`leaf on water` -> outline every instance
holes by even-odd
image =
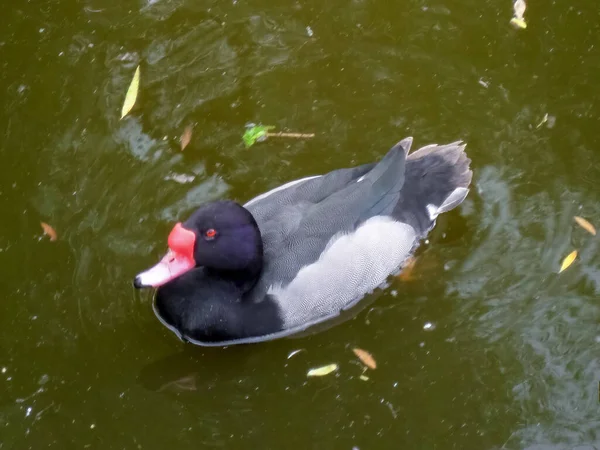
[[[181,150],[183,151],[191,141],[193,128],[190,124],[184,129],[184,131],[181,137]]]
[[[591,234],[595,236],[596,234],[596,230],[595,228],[590,222],[583,218],[578,216],[574,216],[574,220],[576,221],[578,225]]]
[[[334,363],[335,364],[331,364],[324,366],[316,368],[310,369],[307,374],[308,377],[320,376],[324,376],[329,374],[338,370],[338,365]]]
[[[297,354],[305,350],[303,349],[296,349],[298,350],[294,350],[288,354],[287,359],[289,359],[296,355]]]
[[[544,125],[545,124],[546,124],[546,128],[550,129],[553,128],[556,122],[556,117],[548,114],[549,113],[546,113],[540,122],[536,125],[536,129],[538,129]]]
[[[526,4],[524,0],[515,0],[513,4],[514,14],[515,18],[522,20],[523,20],[524,13],[526,9]]]
[[[170,174],[165,177],[164,180],[167,181],[171,180],[176,182],[180,184],[184,184],[193,182],[195,180],[195,176],[193,175],[179,174],[174,173],[176,174]]]
[[[264,141],[267,137],[269,130],[276,128],[273,126],[266,126],[260,125],[250,124],[246,126],[246,130],[242,138],[247,149],[257,142]]]
[[[574,262],[576,258],[578,253],[577,250],[573,250],[569,255],[567,255],[562,262],[559,272],[560,273],[565,270]]]
[[[536,129],[539,129],[542,125],[548,121],[548,113],[546,113],[539,124],[536,127]]]
[[[520,19],[515,17],[513,17],[510,22],[512,25],[519,29],[526,29],[527,27],[527,25],[524,19]]]
[[[355,355],[359,358],[364,365],[371,369],[376,369],[377,365],[375,360],[372,355],[368,352],[359,348],[354,348],[353,351]]]
[[[416,258],[411,256],[406,262],[400,273],[397,276],[399,279],[406,282],[414,279],[414,271],[416,260]]]
[[[49,224],[42,222],[41,221],[41,226],[45,234],[49,237],[51,241],[56,241],[57,239],[57,234],[55,230]]]
[[[121,118],[122,119],[128,114],[134,105],[136,101],[138,93],[140,77],[140,66],[138,65],[130,85],[126,94],[124,103],[122,107]]]
[[[369,379],[370,378],[364,375],[360,375],[359,378],[364,381],[368,381]]]

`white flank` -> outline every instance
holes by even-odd
[[[285,329],[314,321],[320,317],[334,315],[352,306],[358,300],[384,283],[389,275],[399,268],[410,252],[416,241],[416,234],[413,228],[406,224],[398,222],[387,216],[377,216],[367,220],[353,233],[334,236],[316,262],[302,268],[294,279],[287,286],[271,286],[269,292],[281,306]]]

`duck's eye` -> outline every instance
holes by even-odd
[[[204,235],[207,240],[211,240],[215,238],[217,235],[217,234],[216,230],[211,228],[205,231]]]

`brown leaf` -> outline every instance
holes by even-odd
[[[55,230],[48,224],[43,222],[41,222],[41,226],[45,234],[48,235],[51,241],[56,241],[57,239],[57,234]]]
[[[182,151],[187,147],[191,140],[192,136],[193,127],[191,125],[187,125],[181,137],[181,149]]]
[[[562,262],[559,272],[560,273],[565,270],[574,262],[576,258],[578,253],[576,249],[570,253],[570,254],[566,256]]]
[[[591,234],[595,236],[596,234],[596,230],[595,228],[590,222],[583,218],[578,216],[574,216],[574,219],[577,223],[580,226]]]
[[[401,271],[397,276],[399,279],[406,282],[414,280],[415,276],[414,275],[414,270],[416,262],[416,258],[411,256],[405,264]]]
[[[376,369],[377,365],[375,360],[372,355],[368,352],[359,348],[354,348],[353,351],[355,355],[359,358],[364,365],[371,369]]]

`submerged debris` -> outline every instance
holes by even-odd
[[[524,29],[528,27],[523,16],[526,9],[526,4],[524,0],[516,0],[513,4],[514,15],[510,22],[513,26],[519,29]]]

